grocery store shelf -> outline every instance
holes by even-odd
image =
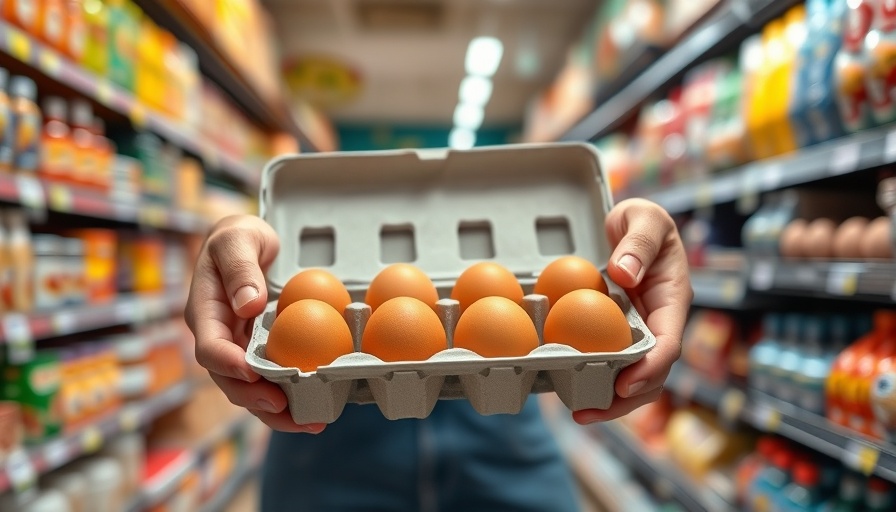
[[[692,304],[697,306],[727,309],[741,309],[745,307],[748,301],[748,290],[746,281],[742,271],[737,271],[702,268],[692,268],[690,272],[691,285],[694,292],[694,298]]]
[[[766,432],[775,433],[843,462],[848,467],[868,475],[874,474],[896,483],[896,448],[893,444],[869,440],[856,433],[832,423],[822,417],[799,408],[791,404],[752,390],[746,391],[725,384],[709,382],[680,363],[676,363],[666,383],[666,389],[677,395],[716,411],[724,418],[737,419]]]
[[[222,424],[203,438],[183,456],[178,458],[156,478],[145,483],[137,498],[127,509],[132,512],[150,508],[160,503],[174,492],[180,485],[185,477],[197,466],[204,455],[215,446],[233,436],[247,427],[254,417],[245,410],[230,421]]]
[[[657,203],[673,214],[683,213],[691,210],[728,202],[770,191],[864,170],[896,162],[896,127],[891,125],[844,137],[806,148],[778,157],[754,162],[710,177],[686,181],[647,195],[647,198]]]
[[[667,87],[694,65],[735,45],[757,30],[767,19],[800,2],[797,0],[728,0],[680,42],[649,66],[615,95],[600,103],[597,108],[560,138],[565,141],[579,141],[592,140],[606,135],[630,118],[645,101]]]
[[[302,139],[303,147],[308,142],[291,116],[285,98],[279,98],[275,101],[268,100],[253,86],[245,73],[236,67],[222,51],[209,32],[189,9],[179,0],[137,0],[136,4],[151,18],[170,31],[181,41],[187,44],[197,53],[200,69],[204,75],[208,77],[231,95],[248,115],[254,118],[268,128],[289,133]]]
[[[652,482],[658,495],[662,497],[667,494],[681,504],[686,510],[712,512],[733,511],[737,508],[709,487],[695,482],[679,469],[666,461],[657,459],[644,451],[639,441],[622,427],[614,422],[593,424],[590,428],[599,436],[608,442],[604,443],[622,462],[627,464],[648,481]],[[638,510],[627,506],[625,510]]]
[[[892,303],[896,286],[896,263],[885,262],[839,261],[807,261],[772,259],[753,259],[750,264],[749,287],[754,291],[790,295],[810,295],[814,297],[843,298],[873,302]]]
[[[163,205],[141,204],[135,201],[129,202],[114,200],[101,192],[81,187],[51,182],[31,176],[16,176],[8,175],[0,175],[0,201],[18,204],[34,210],[46,210],[95,218],[106,219],[184,233],[201,234],[208,230],[209,224],[205,219],[193,213],[177,210]]]
[[[0,494],[14,486],[17,490],[23,490],[33,485],[35,477],[58,468],[81,456],[97,452],[106,440],[121,433],[132,432],[148,424],[161,415],[185,402],[192,394],[194,385],[190,382],[183,382],[145,400],[124,405],[117,411],[92,424],[77,431],[26,449],[27,456],[20,463],[30,465],[30,471],[24,471],[20,468],[0,467]],[[14,475],[31,475],[30,481],[17,480]]]
[[[118,113],[128,117],[137,129],[149,129],[175,145],[202,158],[208,168],[217,170],[251,189],[257,189],[260,179],[259,170],[251,168],[200,138],[193,130],[143,105],[130,93],[105,78],[101,78],[72,62],[53,49],[47,47],[28,34],[0,19],[0,51],[36,69],[59,84],[68,87]]]
[[[220,512],[225,508],[231,499],[233,499],[250,477],[256,474],[258,470],[258,464],[243,463],[220,489],[216,492],[212,498],[201,506],[198,512]]]
[[[163,293],[155,294],[124,294],[105,304],[88,304],[58,309],[54,311],[27,315],[16,313],[8,313],[0,317],[0,344],[28,343],[36,340],[145,321],[149,319],[158,318],[183,310],[186,302],[186,293],[181,288]]]

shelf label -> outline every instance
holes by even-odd
[[[701,209],[707,208],[713,206],[713,189],[711,181],[701,181],[696,184],[695,203],[696,208]]]
[[[120,415],[120,427],[123,432],[127,433],[136,431],[140,423],[140,411],[138,407],[134,406],[127,406],[122,411]]]
[[[751,288],[761,291],[769,290],[773,287],[775,274],[775,266],[773,262],[765,260],[755,261],[750,276],[750,284]]]
[[[37,210],[43,210],[46,206],[44,191],[42,186],[39,180],[31,176],[24,175],[16,176],[16,184],[20,201],[23,206]]]
[[[103,79],[98,79],[96,86],[96,94],[97,100],[105,105],[110,105],[112,101],[113,93],[112,87],[109,82]]]
[[[26,451],[22,448],[18,448],[9,454],[6,461],[6,472],[12,486],[15,490],[20,492],[25,490],[32,486],[36,481],[37,473],[33,463]]]
[[[852,172],[858,169],[861,153],[861,144],[857,142],[843,144],[834,149],[831,156],[829,169],[832,175],[837,175]]]
[[[842,460],[843,464],[852,469],[860,472],[867,476],[871,475],[877,466],[880,453],[878,449],[870,445],[857,441],[853,439],[849,439],[844,449],[842,456]]]
[[[2,321],[4,335],[7,342],[7,356],[12,364],[23,364],[33,359],[34,353],[34,341],[28,317],[18,313],[9,313],[4,316]]]
[[[31,60],[32,44],[30,38],[22,32],[15,28],[7,27],[7,42],[10,54],[15,58],[26,63]]]
[[[781,412],[769,405],[764,403],[759,403],[756,405],[755,412],[758,426],[767,432],[776,432],[780,426],[782,421],[782,417]]]
[[[147,109],[138,101],[134,101],[129,110],[129,117],[135,129],[141,130],[146,127],[147,121]]]
[[[83,451],[88,454],[96,452],[102,446],[103,440],[102,434],[98,427],[94,426],[89,426],[81,435],[80,440]]]
[[[746,404],[746,397],[745,393],[738,389],[729,389],[721,398],[719,405],[719,414],[723,420],[732,424],[738,420]]]
[[[722,281],[721,292],[723,301],[730,303],[735,301],[738,297],[741,291],[741,284],[739,279],[733,278]]]
[[[65,439],[57,439],[48,443],[43,450],[43,456],[46,461],[49,468],[57,468],[67,463],[70,459],[69,450],[69,446]]]
[[[54,332],[58,335],[66,335],[75,331],[77,324],[77,314],[71,311],[60,311],[53,316],[52,321]]]
[[[858,273],[856,270],[837,268],[832,268],[829,273],[826,285],[826,291],[828,294],[842,296],[852,296],[856,294],[858,286]]]
[[[885,159],[884,163],[896,163],[896,130],[891,130],[888,134],[885,141],[884,158]]]
[[[158,206],[146,206],[140,210],[139,215],[140,224],[143,224],[154,227],[164,227],[167,222],[167,213],[164,207]]]
[[[48,188],[48,199],[51,209],[65,213],[70,213],[73,209],[73,199],[71,191],[69,188],[58,184],[51,184]]]
[[[116,304],[114,308],[115,321],[119,323],[128,323],[135,319],[137,307],[133,300],[126,299]]]
[[[62,63],[61,59],[56,52],[44,49],[46,50],[41,51],[39,55],[39,67],[48,75],[57,79],[61,73]]]
[[[739,214],[746,215],[752,213],[757,209],[759,204],[760,184],[760,177],[758,172],[750,170],[741,174],[741,193],[737,200],[736,207]]]

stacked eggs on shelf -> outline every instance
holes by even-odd
[[[277,314],[267,342],[266,357],[281,366],[312,372],[355,350],[350,329],[342,314],[351,301],[348,291],[336,277],[321,269],[308,269],[297,274],[285,285],[278,301]],[[370,283],[365,299],[372,311],[362,334],[360,350],[384,361],[423,361],[448,348],[448,335],[436,311],[439,295],[432,281],[423,271],[411,265],[399,263],[385,267]],[[608,294],[607,287],[598,269],[584,258],[568,256],[556,260],[546,267],[535,284],[534,292],[547,297],[551,307],[544,324],[544,342],[570,345],[582,352],[619,352],[632,344],[632,333],[624,313]],[[539,337],[534,323],[522,306],[524,293],[519,281],[509,270],[495,263],[481,262],[467,268],[458,278],[450,295],[459,304],[460,316],[453,334],[453,347],[466,349],[486,358],[525,356],[539,346]]]

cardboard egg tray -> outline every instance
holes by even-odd
[[[439,399],[467,399],[480,414],[518,413],[530,393],[553,392],[572,410],[609,408],[614,396],[614,383],[619,371],[642,358],[657,343],[622,290],[604,275],[613,298],[623,311],[633,332],[633,345],[618,353],[582,353],[564,344],[543,344],[524,357],[487,358],[450,345],[459,313],[458,302],[446,298],[458,275],[477,261],[492,260],[514,272],[526,292],[530,292],[540,270],[559,256],[576,253],[602,268],[612,252],[604,231],[604,219],[612,204],[595,148],[584,144],[510,145],[464,151],[434,150],[317,154],[283,157],[268,164],[262,176],[261,215],[281,236],[281,251],[267,273],[270,297],[276,297],[288,279],[305,268],[322,267],[341,279],[356,302],[347,307],[344,316],[352,333],[356,351],[312,372],[282,367],[265,359],[267,337],[275,318],[276,300],[255,321],[245,359],[257,373],[286,391],[291,416],[298,424],[334,422],[348,403],[375,403],[388,419],[428,417]],[[442,298],[436,306],[448,338],[448,347],[424,362],[385,362],[361,351],[360,340],[371,309],[362,302],[367,285],[380,270],[399,260],[419,267],[431,277]],[[542,330],[548,310],[547,298],[529,293],[523,303],[542,341]]]

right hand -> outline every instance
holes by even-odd
[[[244,215],[227,217],[216,224],[203,246],[196,265],[185,313],[186,322],[195,336],[195,355],[198,363],[208,370],[211,377],[232,403],[245,408],[276,431],[318,433],[326,426],[322,424],[298,425],[293,421],[287,408],[287,397],[279,386],[261,378],[246,362],[245,357],[254,318],[263,312],[267,302],[267,291],[263,272],[273,261],[279,249],[279,241],[273,229],[258,217]]]

